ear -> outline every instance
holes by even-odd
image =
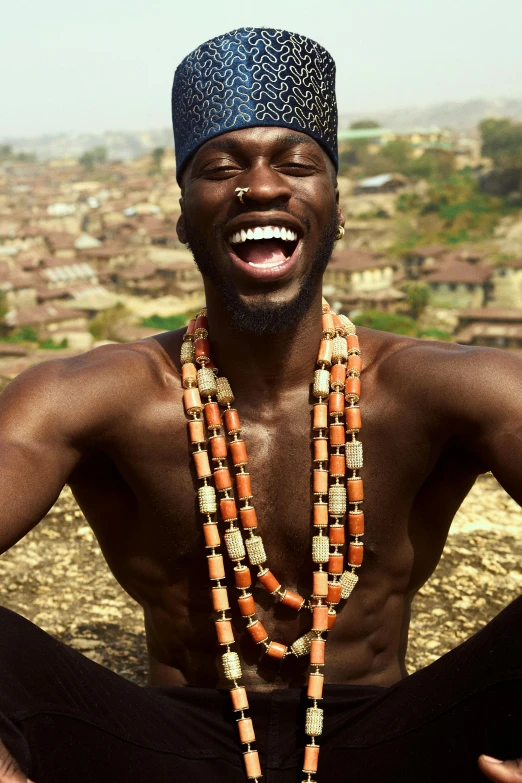
[[[335,196],[336,194],[337,214],[338,224],[344,227],[345,222],[345,218],[341,210],[339,203],[339,191],[337,187],[336,186]]]
[[[180,207],[181,209],[181,213],[177,221],[176,228],[179,240],[183,244],[187,244],[187,241],[185,229],[184,213],[183,208],[184,208],[183,201],[183,196],[179,200]]]

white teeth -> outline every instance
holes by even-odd
[[[248,240],[270,239],[275,238],[287,241],[297,241],[297,233],[290,229],[283,227],[275,226],[258,226],[246,229],[242,229],[230,236],[229,241],[232,245],[242,243]]]
[[[275,267],[281,265],[285,261],[287,260],[286,258],[282,261],[270,264],[264,263],[257,263],[249,262],[249,266],[266,269]]]

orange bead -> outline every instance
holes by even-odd
[[[310,673],[308,679],[307,697],[314,699],[320,699],[322,698],[324,682],[324,675],[314,673]]]
[[[344,327],[341,320],[337,314],[333,313],[332,314],[333,320],[336,331],[340,333],[344,330]]]
[[[329,529],[329,538],[330,544],[334,545],[341,546],[345,543],[345,532],[344,525],[331,525]]]
[[[230,498],[224,498],[220,500],[220,509],[222,517],[224,521],[235,519],[237,518],[237,509],[236,504],[234,499]]]
[[[328,312],[322,315],[322,324],[323,334],[326,333],[332,337],[335,335],[335,328],[333,318],[333,314]]]
[[[281,599],[281,603],[297,611],[301,609],[304,603],[303,597],[296,593],[290,590],[286,590],[284,595]]]
[[[223,556],[221,555],[213,555],[207,558],[210,579],[223,579],[225,575]]]
[[[250,718],[243,718],[237,721],[240,740],[243,743],[249,743],[255,741],[255,734],[252,721]]]
[[[195,340],[196,360],[200,361],[205,360],[208,362],[210,359],[210,344],[208,339],[204,338],[198,338]]]
[[[199,420],[193,420],[189,422],[189,433],[190,439],[192,444],[203,443],[205,440],[205,433],[203,421]]]
[[[332,388],[338,387],[343,388],[345,383],[346,375],[346,365],[342,363],[337,363],[332,365],[331,372],[331,384]]]
[[[218,403],[213,402],[205,404],[204,411],[205,419],[208,429],[216,429],[221,427],[221,415]]]
[[[310,647],[310,663],[313,665],[320,665],[324,664],[325,654],[325,641],[321,639],[312,639]]]
[[[313,475],[313,489],[314,493],[328,494],[328,471],[322,470],[314,470]]]
[[[333,424],[329,426],[329,434],[330,444],[333,446],[345,445],[345,430],[343,424]]]
[[[330,365],[332,356],[333,343],[331,339],[321,339],[320,346],[317,360],[318,364],[323,364]]]
[[[270,593],[274,592],[281,587],[280,583],[268,568],[265,572],[258,574],[258,578],[261,583],[266,590]]]
[[[345,414],[345,422],[347,431],[360,430],[362,425],[361,418],[360,407],[346,407],[344,412]]]
[[[349,355],[347,365],[348,370],[355,370],[360,373],[362,369],[362,360],[360,355]]]
[[[228,599],[227,587],[213,587],[211,590],[213,609],[216,611],[225,611],[231,608]]]
[[[341,595],[342,587],[339,583],[329,583],[328,588],[327,598],[327,602],[333,604],[338,604],[341,599]]]
[[[265,653],[270,657],[278,659],[282,659],[287,651],[287,646],[281,643],[274,641],[273,640]]]
[[[348,517],[349,531],[351,535],[364,535],[364,513],[349,512]]]
[[[330,416],[340,416],[343,414],[344,408],[345,403],[343,394],[339,392],[331,392],[329,395],[329,400],[328,404]]]
[[[230,472],[227,468],[223,467],[215,470],[214,475],[215,485],[218,490],[232,489],[232,481],[231,477]]]
[[[343,454],[331,454],[329,460],[329,465],[330,475],[333,477],[340,476],[344,476],[346,472],[346,463],[345,458]]]
[[[313,614],[312,629],[318,631],[322,631],[327,629],[328,623],[328,605],[320,605],[314,607],[312,613]]]
[[[208,320],[207,316],[202,315],[198,315],[196,318],[195,323],[195,330],[200,329],[204,329],[208,332]]]
[[[198,478],[210,477],[212,474],[211,470],[207,451],[195,451],[192,456],[193,456],[196,472]]]
[[[328,564],[328,572],[332,574],[342,574],[343,570],[343,555],[340,553],[336,554],[330,554]]]
[[[196,384],[197,378],[197,369],[193,363],[187,363],[182,366],[182,384],[185,389],[191,386]]]
[[[203,527],[204,537],[206,546],[211,547],[215,547],[220,546],[221,541],[217,524],[204,524]]]
[[[250,594],[244,595],[246,596],[241,596],[237,599],[240,612],[242,616],[247,616],[255,614],[255,610],[256,612],[254,597]]]
[[[361,382],[359,377],[354,376],[350,376],[346,378],[344,386],[344,390],[346,398],[348,399],[354,396],[358,399],[360,396],[361,386]]]
[[[364,498],[364,493],[363,482],[361,478],[348,478],[346,484],[347,482],[347,493],[349,502],[362,502]]]
[[[332,629],[337,619],[337,613],[333,607],[330,607],[328,615],[328,630]]]
[[[247,452],[245,442],[241,440],[236,441],[230,441],[229,446],[233,464],[238,467],[247,464],[248,460]]]
[[[314,457],[314,461],[324,461],[328,460],[329,455],[328,450],[328,443],[327,439],[322,438],[318,438],[313,440]]]
[[[328,406],[324,403],[316,403],[313,408],[313,430],[323,429],[328,426]]]
[[[243,527],[248,528],[252,528],[257,527],[258,522],[255,508],[251,507],[245,508],[240,508],[240,516]]]
[[[238,588],[247,588],[251,586],[252,582],[250,569],[246,566],[235,566],[234,569],[234,573],[235,583]]]
[[[313,524],[318,527],[326,527],[328,524],[328,503],[316,503],[313,507]]]
[[[202,410],[202,406],[201,399],[199,391],[196,387],[185,389],[183,396],[183,400],[185,409],[188,414],[194,412],[198,413]]]
[[[317,773],[320,748],[320,745],[306,745],[304,751],[303,773]]]
[[[313,571],[313,595],[319,597],[326,597],[328,590],[328,573],[325,571]]]
[[[247,630],[252,638],[256,643],[259,643],[266,640],[268,637],[266,630],[259,620],[257,620],[249,626],[247,626]]]
[[[230,690],[230,694],[233,707],[234,710],[237,711],[248,709],[248,701],[246,689],[240,686],[234,688]]]
[[[350,566],[360,566],[363,561],[363,557],[364,547],[362,543],[351,543],[349,546],[348,558],[348,562]]]
[[[347,338],[348,349],[351,350],[359,350],[360,348],[359,342],[359,338],[355,335],[348,335]]]
[[[239,499],[249,499],[253,497],[252,492],[251,479],[250,474],[246,473],[236,473],[236,482]]]
[[[232,644],[234,641],[234,637],[230,620],[219,620],[215,622],[216,631],[219,644]]]
[[[226,441],[224,436],[214,436],[209,439],[209,443],[212,456],[215,459],[225,459],[227,456],[227,450]]]
[[[195,330],[195,325],[196,321],[195,319],[191,319],[187,325],[186,331],[185,334],[188,335],[193,335]]]
[[[228,409],[224,411],[224,417],[223,415],[226,430],[229,435],[240,431],[240,421],[238,412],[234,409]]]
[[[258,751],[252,750],[243,754],[244,763],[246,772],[247,778],[252,779],[260,778],[262,774],[259,760]]]

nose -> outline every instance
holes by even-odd
[[[268,162],[262,162],[250,168],[249,172],[245,174],[244,179],[246,181],[240,183],[241,187],[248,187],[249,191],[244,194],[244,203],[263,205],[279,205],[286,202],[291,198],[292,192],[287,178],[276,170]]]

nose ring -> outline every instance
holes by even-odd
[[[235,189],[235,192],[239,200],[242,204],[244,203],[243,199],[244,195],[250,191],[250,187],[242,188],[239,187]]]

